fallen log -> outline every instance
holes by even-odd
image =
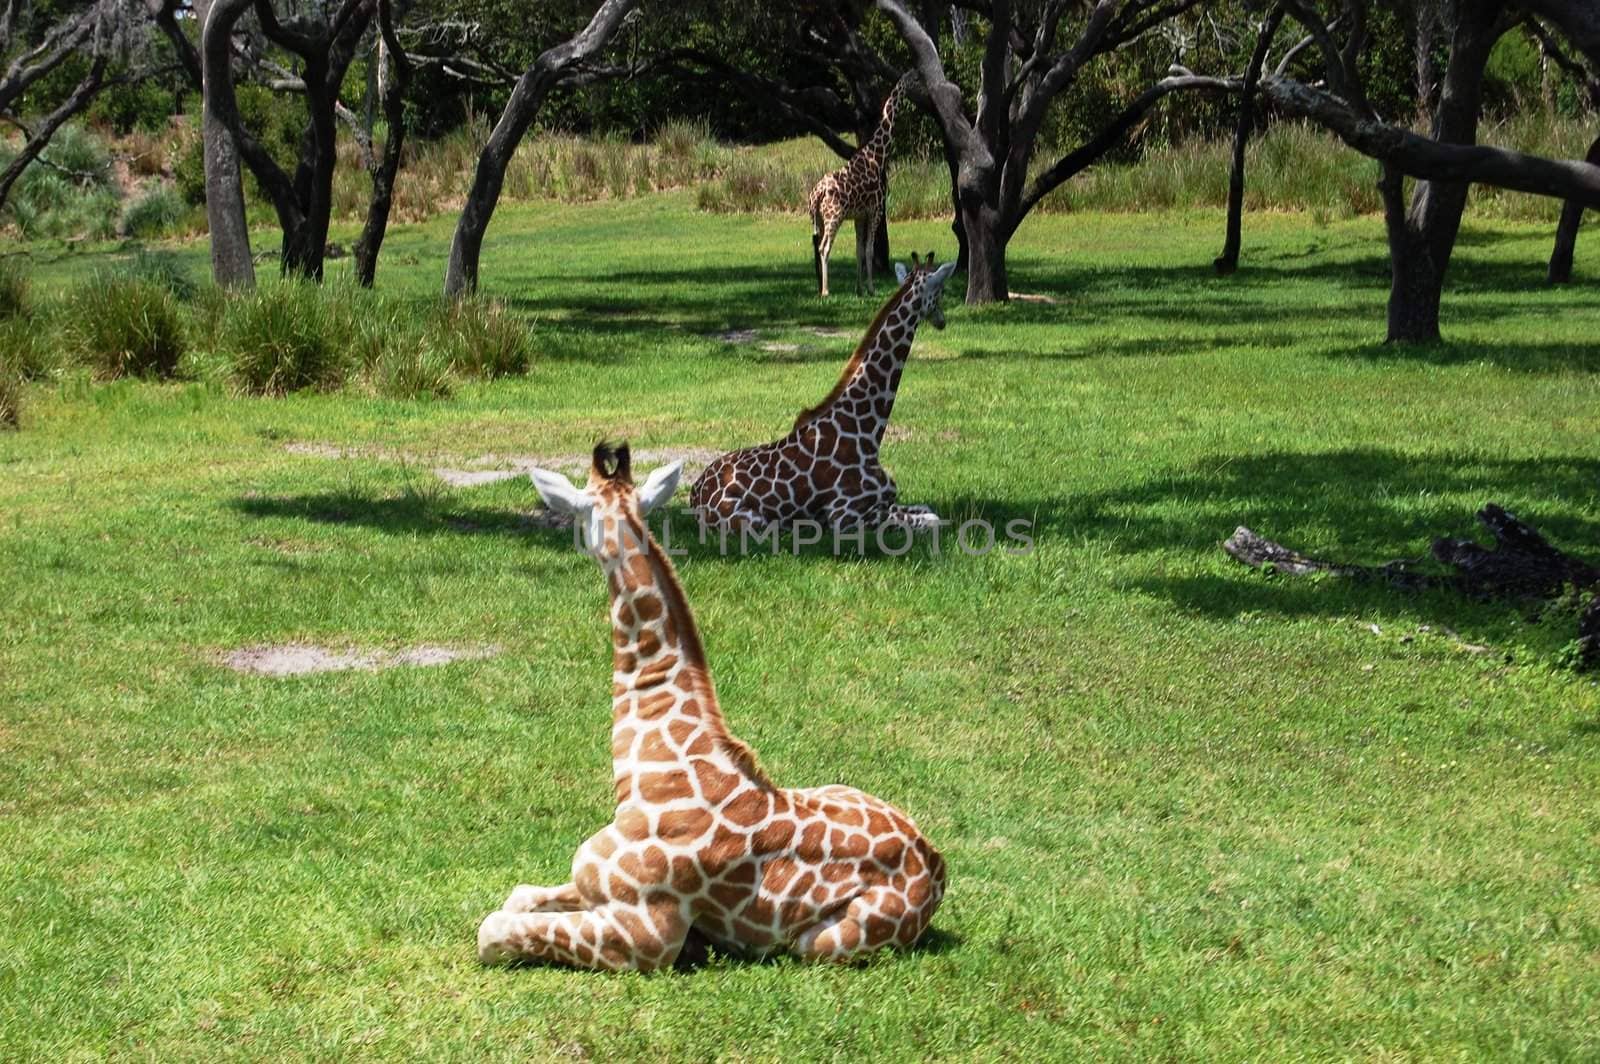
[[[1431,546],[1431,556],[1451,572],[1428,572],[1426,559],[1399,559],[1371,566],[1313,558],[1264,537],[1242,525],[1221,545],[1224,551],[1246,566],[1294,575],[1326,573],[1363,582],[1381,582],[1401,591],[1448,588],[1476,598],[1504,598],[1526,600],[1551,600],[1571,591],[1593,595],[1579,617],[1577,662],[1580,668],[1600,667],[1600,568],[1551,546],[1542,534],[1495,503],[1487,503],[1476,516],[1495,541],[1488,548],[1471,539],[1437,538]]]

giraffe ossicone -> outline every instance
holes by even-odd
[[[956,264],[935,265],[931,251],[924,262],[913,254],[910,268],[896,264],[900,287],[881,308],[829,394],[820,404],[801,412],[788,435],[777,441],[724,454],[708,465],[691,488],[690,503],[707,526],[757,532],[803,519],[838,528],[898,524],[914,529],[937,525],[940,519],[929,507],[899,505],[897,487],[878,458],[916,328],[924,319],[940,330],[946,324],[940,303],[944,286]]]
[[[840,785],[798,790],[778,788],[724,723],[695,623],[670,560],[650,535],[643,518],[672,495],[680,473],[676,465],[657,470],[636,491],[626,444],[614,450],[597,446],[587,484],[581,489],[559,474],[536,470],[531,479],[549,506],[574,514],[586,551],[598,561],[609,588],[614,651],[612,741],[615,812],[612,822],[577,847],[569,883],[546,887],[521,885],[479,925],[478,952],[483,962],[539,961],[592,969],[651,970],[672,965],[692,931],[728,952],[759,955],[785,950],[810,961],[852,962],[884,946],[911,946],[927,927],[945,892],[945,862],[904,813],[871,795]]]
[[[846,219],[855,220],[857,252],[857,294],[873,294],[873,264],[878,220],[887,197],[889,149],[896,113],[912,74],[908,72],[900,78],[884,102],[879,123],[871,137],[857,149],[844,167],[824,175],[812,188],[808,197],[808,207],[812,220],[814,261],[820,297],[829,297],[828,260],[837,231]]]

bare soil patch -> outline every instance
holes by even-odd
[[[423,644],[392,650],[337,649],[309,644],[250,645],[230,652],[221,659],[224,666],[239,673],[278,677],[338,671],[375,671],[403,666],[437,666],[460,660],[476,660],[498,655],[500,648],[493,645],[462,647]]]

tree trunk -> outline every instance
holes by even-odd
[[[394,64],[392,76],[377,78],[378,92],[387,127],[387,136],[383,155],[372,171],[372,193],[364,226],[353,250],[354,265],[358,282],[364,287],[373,287],[377,260],[385,235],[392,202],[392,193],[401,160],[405,132],[404,97],[410,78],[410,64],[394,32],[390,0],[380,0],[378,10],[381,39],[374,67],[386,72],[389,61]]]
[[[453,236],[444,283],[445,296],[453,299],[477,290],[482,242],[503,186],[505,170],[521,140],[551,90],[568,70],[605,46],[625,18],[637,4],[639,0],[604,0],[584,30],[569,40],[543,52],[518,81],[480,156],[469,192]]]
[[[1568,199],[1564,205],[1557,228],[1555,241],[1548,267],[1547,280],[1550,285],[1570,283],[1577,237],[1585,207],[1580,202]],[[1600,136],[1591,143],[1585,161],[1592,165],[1600,166]]]
[[[1419,180],[1405,212],[1397,211],[1401,176],[1386,163],[1381,183],[1391,255],[1391,289],[1388,313],[1388,342],[1429,343],[1440,341],[1439,317],[1443,286],[1470,187],[1468,181]],[[1443,144],[1475,145],[1481,105],[1481,83],[1489,53],[1505,27],[1500,22],[1500,5],[1492,0],[1463,0],[1457,7],[1457,19],[1452,33],[1451,50],[1433,122],[1433,139]]]
[[[253,288],[255,279],[245,214],[238,153],[231,130],[240,123],[231,70],[231,35],[234,24],[253,0],[213,0],[202,14],[201,53],[203,76],[203,105],[202,128],[207,217],[210,236],[213,281],[221,288]]]
[[[1284,14],[1282,7],[1275,7],[1261,27],[1243,82],[1233,144],[1230,172],[1224,250],[1213,262],[1217,275],[1226,276],[1236,272],[1241,249],[1246,147],[1253,128],[1256,86],[1269,49]]]
[[[985,204],[964,203],[961,212],[961,223],[966,236],[967,278],[966,304],[973,305],[1008,300],[1009,296],[1005,256],[1006,246],[999,224],[997,210]]]

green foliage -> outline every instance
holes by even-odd
[[[375,391],[384,397],[402,399],[422,399],[448,396],[452,386],[452,368],[450,356],[430,342],[403,344],[390,342],[383,345],[376,358],[369,366],[369,378]]]
[[[435,353],[449,370],[464,376],[489,379],[526,373],[531,361],[531,351],[526,322],[508,310],[503,303],[479,296],[446,302],[432,321],[426,347]]]
[[[59,129],[41,156],[25,168],[11,191],[2,214],[25,239],[87,238],[102,241],[116,236],[120,200],[112,182],[111,157],[99,137],[71,123]],[[0,150],[0,168],[15,158],[15,152]]]
[[[156,132],[166,128],[175,109],[175,95],[173,89],[159,78],[145,77],[98,94],[86,112],[89,120],[95,125],[109,127],[120,135],[137,131]]]
[[[250,394],[277,395],[309,388],[332,388],[342,383],[351,368],[351,318],[337,313],[317,286],[308,282],[282,279],[235,298],[227,308],[220,336],[236,382]]]
[[[66,312],[66,335],[76,354],[101,380],[128,377],[172,377],[186,348],[184,330],[177,303],[171,292],[161,285],[113,271],[104,271],[71,292]]]
[[[0,323],[0,429],[15,429],[20,427],[23,400],[24,376],[20,366],[13,360],[11,349],[12,333],[18,328],[15,321],[7,320]]]
[[[174,142],[170,163],[175,189],[186,204],[196,207],[206,201],[203,140],[197,132],[191,130]]]
[[[138,248],[122,271],[124,275],[162,287],[180,301],[187,302],[194,298],[198,290],[198,286],[189,268],[182,257],[172,252]]]
[[[0,258],[0,321],[27,317],[30,308],[29,287],[28,275],[19,261],[14,257]]]
[[[123,215],[121,227],[124,236],[136,238],[146,238],[170,234],[183,222],[188,214],[189,206],[180,192],[172,186],[158,185],[150,189],[127,207]]]

